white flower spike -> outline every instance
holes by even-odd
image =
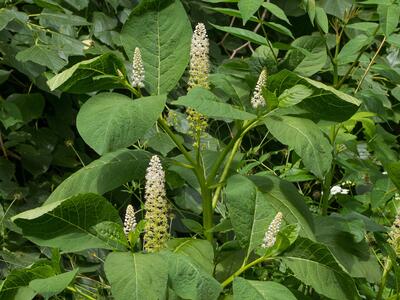
[[[203,23],[198,23],[196,26],[192,37],[190,55],[190,60],[189,79],[188,83],[189,89],[196,87],[202,87],[208,89],[209,87],[208,79],[209,67],[209,42],[205,26]]]
[[[144,70],[142,58],[140,49],[136,47],[135,49],[132,66],[132,87],[143,88],[144,86],[145,74],[145,70]]]
[[[133,206],[129,204],[127,207],[125,215],[124,226],[124,232],[126,236],[128,236],[130,232],[135,230],[137,223],[136,224],[135,212]]]
[[[264,107],[266,104],[266,102],[262,94],[262,88],[266,85],[267,77],[267,73],[266,69],[263,69],[260,74],[252,97],[251,100],[251,104],[254,109],[256,109],[260,107]]]
[[[268,248],[273,247],[276,241],[276,237],[280,229],[281,223],[283,218],[283,214],[280,212],[278,212],[269,226],[268,229],[265,234],[262,245],[260,246],[263,248]]]

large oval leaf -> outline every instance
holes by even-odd
[[[134,150],[122,149],[115,152],[109,153],[79,170],[62,182],[52,193],[45,203],[47,204],[62,200],[79,193],[90,193],[103,194],[114,189],[131,180],[143,178],[150,158],[150,154],[141,150]]]
[[[262,281],[248,280],[238,277],[233,281],[233,287],[234,299],[241,300],[296,300],[296,298],[290,290],[284,286],[278,283],[270,281]]]
[[[77,119],[77,127],[79,132],[86,143],[94,149],[97,153],[102,154],[126,147],[131,145],[144,135],[156,122],[164,107],[167,96],[159,96],[145,97],[133,100],[126,96],[115,93],[102,93],[92,97],[83,105],[78,114]]]
[[[190,42],[192,33],[190,23],[182,4],[177,0],[142,0],[138,6],[134,9],[125,24],[121,34],[124,48],[128,57],[132,59],[134,52],[136,46],[142,49],[142,56],[145,72],[145,79],[146,87],[150,93],[158,95],[168,92],[173,89],[185,70],[189,60]]]
[[[353,280],[348,274],[343,271],[327,247],[322,244],[316,243],[306,238],[299,238],[295,243],[293,249],[286,252],[282,258],[285,263],[292,271],[295,277],[302,281],[307,285],[311,286],[319,293],[333,299],[341,299],[352,300],[360,298],[357,292],[357,289]]]
[[[99,195],[93,194],[81,194],[62,201],[52,203],[18,214],[12,219],[17,226],[21,228],[24,236],[33,242],[41,246],[54,247],[59,248],[65,252],[73,252],[93,248],[116,249],[124,249],[127,243],[122,229],[121,222],[118,212],[106,199]]]
[[[168,267],[166,261],[161,255],[157,254],[123,253],[115,253],[108,254],[104,266],[106,275],[110,283],[113,296],[116,300],[125,300],[129,299],[133,300],[152,299],[166,299],[167,284],[168,276]]]
[[[308,169],[318,177],[321,178],[328,172],[331,166],[332,158],[332,147],[328,140],[316,124],[310,120],[306,119],[288,116],[271,116],[265,119],[265,123],[268,129],[277,140],[284,144],[289,146],[295,150],[297,154],[301,157],[305,166]]]

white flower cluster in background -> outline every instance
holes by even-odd
[[[357,151],[359,156],[361,160],[367,160],[370,156],[370,154],[367,149],[367,144],[365,143],[361,143],[357,145]]]
[[[262,245],[260,246],[263,248],[268,248],[273,247],[276,241],[276,237],[280,229],[281,223],[283,218],[283,214],[280,212],[278,212],[269,226],[268,229],[265,234]]]
[[[254,109],[258,108],[259,107],[264,107],[266,104],[266,102],[262,94],[262,89],[265,85],[267,80],[267,73],[266,69],[263,69],[260,74],[255,88],[254,91],[253,95],[251,99],[251,104]]]
[[[343,194],[347,194],[349,193],[349,189],[345,189],[338,185],[336,185],[331,188],[330,193],[332,195]]]
[[[192,37],[190,53],[190,60],[189,79],[188,83],[189,89],[196,87],[202,87],[208,89],[209,85],[208,81],[209,65],[209,42],[205,26],[203,23],[198,23],[196,26]]]
[[[136,47],[135,49],[132,66],[132,87],[133,87],[144,88],[145,72],[143,65],[140,49]]]

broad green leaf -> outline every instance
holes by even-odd
[[[145,97],[133,100],[125,95],[114,93],[101,93],[90,98],[81,108],[77,117],[77,127],[80,134],[86,143],[94,149],[97,153],[102,154],[114,151],[132,145],[146,133],[156,122],[164,108],[166,96],[155,96]]]
[[[33,242],[41,246],[54,247],[59,248],[65,252],[74,252],[92,248],[115,249],[124,249],[126,245],[126,240],[121,226],[115,226],[109,223],[101,224],[104,222],[113,222],[121,225],[121,220],[117,211],[104,197],[94,194],[80,194],[70,198],[48,204],[34,209],[28,210],[13,217],[12,219],[15,224],[22,229],[24,236]]]
[[[267,11],[274,15],[276,17],[284,21],[289,24],[290,24],[290,22],[287,17],[285,13],[280,7],[275,4],[269,2],[265,2],[261,5],[267,9]]]
[[[305,86],[300,84],[301,85],[296,85],[284,91],[283,92],[278,98],[279,102],[279,107],[287,107],[295,105],[313,94],[313,90]]]
[[[354,0],[319,0],[318,2],[318,6],[322,8],[323,8],[326,13],[337,17],[342,20],[344,20],[345,15],[346,11],[348,11],[354,6],[356,1]]]
[[[79,269],[75,269],[75,270],[50,277],[42,279],[34,279],[29,283],[29,287],[42,296],[47,299],[62,292],[74,279]]]
[[[400,12],[400,6],[397,4],[392,4],[388,5],[382,4],[383,5],[378,5],[377,11],[379,15],[379,22],[383,32],[384,32],[385,36],[389,36],[394,32],[397,27],[399,22]]]
[[[275,138],[283,144],[287,145],[295,150],[297,154],[301,157],[306,168],[318,177],[323,178],[330,169],[332,161],[332,147],[327,139],[317,125],[311,121],[306,119],[288,116],[283,116],[279,117],[275,116],[270,116],[264,121],[268,129]]]
[[[79,193],[90,193],[103,194],[116,188],[134,179],[141,179],[145,176],[145,171],[149,162],[150,154],[141,150],[134,150],[122,149],[111,153],[108,153],[79,170],[62,182],[53,192],[45,202],[47,204],[56,202],[62,200]]]
[[[214,24],[210,24],[214,27],[220,30],[228,33],[250,42],[261,45],[268,45],[266,38],[254,32],[249,30],[236,27],[226,26],[219,26]]]
[[[222,290],[219,282],[210,274],[205,271],[201,268],[187,256],[174,253],[167,254],[168,262],[168,281],[171,287],[177,295],[183,299],[204,300],[217,300]]]
[[[166,260],[160,254],[146,254],[125,252],[121,253],[115,252],[109,254],[106,259],[104,266],[105,273],[108,280],[110,282],[112,294],[115,300],[125,300],[129,299],[133,300],[154,299],[166,299],[167,284],[168,276],[168,266]]]
[[[264,194],[257,190],[257,188],[251,180],[243,176],[233,176],[228,181],[226,189],[226,203],[234,231],[239,242],[243,248],[247,248],[247,258],[253,250],[261,244],[266,231],[270,223],[273,219],[277,211],[275,211]]]
[[[1,8],[0,11],[0,31],[4,29],[8,24],[10,22],[15,19],[15,15],[12,10],[6,9],[5,8]]]
[[[63,27],[64,26],[79,26],[90,25],[90,23],[84,18],[77,15],[69,14],[58,12],[48,9],[44,9],[40,14],[38,17],[41,25],[45,27],[49,27],[59,29]]]
[[[329,29],[329,23],[328,18],[323,8],[319,7],[317,7],[315,8],[316,16],[316,20],[318,24],[323,31],[324,33],[328,33]]]
[[[271,175],[255,175],[249,177],[249,178],[265,196],[266,201],[268,201],[275,211],[279,211],[283,213],[284,219],[288,224],[299,224],[300,228],[300,235],[313,240],[315,239],[314,232],[314,225],[312,216],[307,206],[304,201],[304,199],[299,193],[296,187],[291,183],[281,179],[279,177]]]
[[[207,240],[188,238],[176,238],[168,241],[167,245],[169,249],[174,252],[188,257],[200,267],[204,269],[210,276],[213,272],[214,268],[213,259],[214,261],[214,251],[212,245]]]
[[[177,101],[171,103],[177,105],[182,105],[186,107],[190,107],[208,117],[216,119],[229,120],[248,120],[256,118],[256,115],[235,108],[231,105],[226,103],[221,102],[213,93],[203,88],[195,88],[190,90],[188,94],[185,96],[180,97]]]
[[[337,57],[337,63],[339,64],[343,64],[352,63],[356,58],[359,52],[365,46],[372,42],[373,38],[374,37],[369,37],[365,35],[361,34],[352,39],[345,44],[342,48]]]
[[[306,238],[299,238],[295,243],[292,248],[281,257],[283,261],[291,270],[296,278],[308,285],[314,288],[316,292],[329,298],[336,299],[360,299],[356,286],[352,278],[346,273],[341,268],[327,247],[322,244],[314,242]]]
[[[17,124],[19,124],[23,123],[23,117],[21,112],[19,108],[15,103],[7,101],[4,101],[0,100],[0,121],[6,129]]]
[[[322,120],[326,120],[338,122],[342,122],[349,119],[357,110],[361,102],[357,99],[351,96],[315,80],[300,76],[287,70],[284,70],[276,74],[269,76],[267,83],[268,90],[275,92],[278,96],[285,90],[297,84],[301,84],[313,90],[315,93],[295,106],[310,113],[309,118],[316,121]]]
[[[284,35],[286,35],[294,39],[294,37],[291,31],[283,25],[279,24],[280,23],[270,22],[265,22],[265,25],[278,32]]]
[[[325,65],[328,58],[325,43],[323,38],[319,36],[303,36],[293,41],[291,45],[293,48],[290,50],[288,52],[283,63],[286,68],[290,69],[299,74],[303,76],[311,76],[316,73],[320,71]]]
[[[119,76],[119,72],[125,76],[126,73],[124,65],[120,59],[114,53],[107,53],[100,56],[87,60],[79,62],[70,68],[56,75],[46,82],[52,91],[57,89],[66,92],[79,94],[102,90],[106,90],[114,88],[126,88],[122,80]]]
[[[264,0],[239,0],[238,5],[238,7],[241,13],[243,20],[243,24],[245,24],[254,14],[260,7],[262,4]]]
[[[190,23],[185,11],[180,1],[176,0],[143,0],[132,12],[125,24],[121,34],[125,51],[128,57],[132,59],[136,47],[141,49],[142,56],[145,72],[145,84],[150,93],[157,95],[167,93],[174,88],[184,72],[189,60],[190,42],[192,33]]]
[[[17,294],[21,293],[27,293],[31,295],[32,299],[36,294],[33,290],[28,287],[30,281],[36,279],[45,278],[50,277],[55,275],[53,268],[49,261],[38,261],[30,267],[25,269],[16,269],[11,272],[2,283],[0,289],[0,300],[7,300],[16,299]]]
[[[387,165],[386,168],[389,176],[393,183],[397,188],[400,192],[400,161],[396,162],[394,162]]]
[[[297,298],[293,295],[291,291],[283,285],[272,281],[263,281],[247,280],[238,276],[233,282],[233,288],[234,300],[296,300]]]
[[[28,123],[33,120],[41,117],[45,104],[44,97],[40,94],[33,93],[29,94],[13,94],[8,97],[7,100],[12,102],[17,105],[21,113],[23,122]]]
[[[40,65],[45,66],[52,70],[52,71],[56,72],[63,68],[67,63],[67,61],[63,59],[59,56],[57,51],[47,46],[43,45],[35,45],[31,47],[21,51],[17,53],[16,58],[19,61],[24,62],[31,61]]]

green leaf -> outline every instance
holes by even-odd
[[[214,256],[214,251],[212,245],[206,240],[187,238],[176,238],[168,241],[167,245],[169,249],[175,253],[185,255],[191,259],[195,263],[200,267],[204,269],[208,274],[212,275],[214,270],[214,262],[213,264]]]
[[[328,33],[329,29],[329,23],[328,18],[323,8],[317,6],[315,11],[316,13],[316,20],[318,24],[323,31],[324,33]]]
[[[365,35],[361,34],[352,39],[345,44],[342,48],[337,57],[337,63],[341,65],[342,64],[352,63],[356,58],[363,47],[371,43],[374,37],[369,37]]]
[[[391,179],[393,183],[397,188],[400,192],[400,161],[396,162],[394,162],[387,165],[386,168],[387,171],[390,179]]]
[[[17,124],[21,124],[23,121],[23,117],[21,112],[19,108],[15,103],[7,101],[2,101],[0,98],[0,120],[3,125],[6,129]]]
[[[28,123],[33,120],[41,117],[45,104],[44,97],[40,94],[33,93],[31,94],[12,94],[6,99],[17,105],[21,113],[22,117],[24,123]]]
[[[313,240],[315,239],[313,218],[304,201],[304,199],[298,192],[297,188],[291,183],[281,179],[279,177],[271,175],[255,175],[248,178],[256,185],[258,190],[263,193],[266,199],[276,212],[281,211],[285,221],[290,224],[299,224],[300,228],[300,235]]]
[[[319,0],[317,5],[324,9],[324,11],[328,14],[335,16],[342,20],[344,20],[345,15],[346,11],[349,11],[355,3],[355,0]]]
[[[283,92],[278,98],[279,102],[279,107],[287,107],[295,105],[313,94],[313,90],[303,85],[296,85],[284,91]]]
[[[279,24],[280,23],[270,22],[265,22],[265,25],[278,32],[284,35],[286,35],[294,39],[294,37],[291,31],[283,25]]]
[[[111,285],[112,296],[117,300],[123,300],[130,299],[134,300],[151,299],[165,299],[167,288],[168,272],[168,268],[166,260],[160,254],[123,253],[119,253],[115,252],[108,255],[104,264],[104,268],[107,278]]]
[[[171,287],[178,296],[184,299],[191,299],[195,300],[199,299],[210,300],[217,300],[222,290],[220,284],[213,276],[202,269],[187,256],[173,253],[168,254],[168,280]]]
[[[239,242],[243,248],[247,248],[247,258],[253,250],[261,244],[266,231],[269,225],[275,216],[276,212],[264,195],[257,188],[251,180],[242,176],[234,176],[228,180],[226,191],[226,203],[234,231]]]
[[[84,18],[77,15],[67,14],[59,12],[56,12],[49,9],[45,9],[39,14],[40,25],[45,26],[56,28],[60,28],[63,26],[81,26],[90,25],[90,23]]]
[[[322,120],[326,120],[338,122],[342,122],[349,119],[357,110],[361,102],[357,99],[351,96],[322,83],[296,74],[287,70],[283,70],[276,74],[269,76],[267,83],[267,89],[279,95],[287,89],[297,84],[301,84],[313,90],[314,94],[295,106],[303,110],[309,111],[309,118],[316,121]],[[304,115],[304,111],[300,112]]]
[[[134,150],[122,149],[111,153],[108,153],[79,170],[65,180],[54,190],[45,203],[47,204],[56,202],[62,200],[79,193],[90,193],[103,194],[116,188],[134,179],[141,179],[145,176],[145,171],[149,162],[150,154],[141,150]]]
[[[12,71],[4,70],[0,70],[0,84],[1,84],[7,81]]]
[[[213,93],[203,88],[195,88],[190,90],[188,94],[185,96],[180,97],[177,101],[171,103],[177,105],[182,105],[186,107],[190,107],[201,113],[206,116],[215,119],[221,119],[226,121],[233,120],[248,120],[256,118],[256,115],[235,108],[231,105],[226,103],[221,102]]]
[[[1,8],[0,11],[0,31],[4,29],[8,24],[10,22],[15,19],[15,14],[10,10],[3,8]]]
[[[395,31],[397,27],[399,22],[400,12],[400,6],[397,4],[393,4],[387,5],[381,4],[383,5],[378,5],[377,11],[379,15],[379,22],[383,32],[384,32],[385,36],[389,36]]]
[[[305,167],[318,177],[323,178],[330,169],[332,161],[332,147],[327,139],[316,124],[309,120],[295,117],[287,116],[275,117],[277,116],[271,116],[265,119],[265,123],[268,129],[275,138],[282,143],[294,149],[298,155],[302,158]]]
[[[32,297],[28,299],[32,299],[36,293],[32,289],[28,288],[29,283],[31,280],[50,277],[56,275],[49,261],[38,261],[30,267],[25,269],[16,269],[12,271],[8,275],[1,285],[0,290],[0,300],[5,300],[16,299],[17,294],[26,293],[30,294]]]
[[[156,122],[164,108],[166,95],[145,97],[133,100],[125,95],[114,93],[101,93],[90,98],[81,108],[77,117],[77,128],[84,141],[98,153],[102,154],[120,149],[132,145],[146,133]]]
[[[58,89],[65,92],[80,94],[83,93],[87,93],[100,90],[105,90],[115,88],[124,88],[125,86],[121,81],[121,79],[118,74],[118,70],[125,76],[126,73],[125,68],[121,60],[114,53],[107,53],[89,60],[81,61],[70,68],[56,75],[46,82],[52,91]],[[101,77],[104,75],[110,75],[112,76]]]
[[[17,53],[16,58],[19,61],[24,62],[31,61],[40,65],[45,66],[52,70],[52,71],[56,72],[63,68],[67,63],[64,59],[60,58],[57,52],[47,46],[41,45],[35,45],[31,47],[21,51]]]
[[[270,281],[262,281],[248,280],[238,277],[233,281],[233,288],[234,300],[295,300],[297,299],[288,288],[278,283]]]
[[[283,262],[290,268],[296,278],[308,285],[312,287],[320,294],[333,299],[346,299],[351,300],[360,298],[357,292],[357,289],[353,280],[348,274],[343,271],[327,247],[322,244],[317,243],[305,238],[298,238],[291,250],[287,251],[282,257]]]
[[[263,0],[239,0],[238,5],[238,7],[241,13],[243,20],[243,25],[253,16],[255,12],[259,9],[263,2]]]
[[[73,252],[91,248],[98,248],[120,250],[125,248],[126,244],[126,240],[121,226],[108,226],[109,224],[99,224],[106,221],[122,224],[117,210],[103,197],[95,194],[81,194],[67,199],[51,203],[34,209],[28,210],[13,217],[12,219],[15,224],[22,229],[24,236],[36,244],[43,246],[60,248],[63,252]]]
[[[42,296],[47,299],[62,292],[74,279],[79,269],[75,269],[75,270],[50,277],[43,279],[34,279],[29,283],[29,287]]]
[[[150,93],[158,95],[167,93],[174,88],[184,72],[189,60],[190,43],[192,34],[189,20],[183,7],[180,1],[176,0],[143,0],[132,12],[125,24],[122,31],[121,36],[126,54],[131,60],[136,46],[142,50],[142,56],[145,72],[145,81],[146,87]]]
[[[291,24],[286,15],[284,11],[278,6],[272,3],[268,2],[265,2],[261,5],[264,7],[272,14],[279,19],[284,21],[289,24]]]
[[[210,24],[215,28],[233,35],[250,42],[261,45],[268,45],[268,43],[266,39],[262,36],[252,31],[245,29],[235,27],[227,26],[219,26],[214,24]]]

